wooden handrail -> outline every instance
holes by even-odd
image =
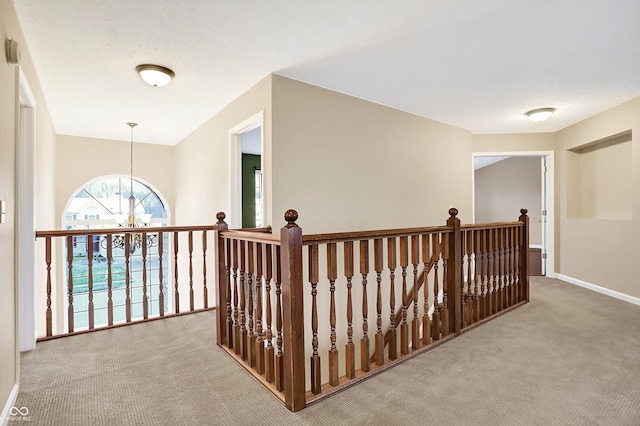
[[[133,228],[125,227],[105,228],[83,229],[61,230],[46,230],[42,231],[36,230],[35,234],[36,238],[55,237],[77,236],[100,235],[105,234],[156,233],[161,232],[166,233],[170,232],[193,231],[214,231],[214,225],[198,225],[194,226],[169,226],[139,227]],[[269,227],[249,228],[241,230],[231,230],[225,232],[241,231],[248,234],[258,234],[262,236],[266,234],[271,234],[273,228]]]
[[[322,234],[311,234],[303,235],[302,239],[303,245],[337,243],[341,242],[365,240],[379,238],[398,237],[409,236],[419,234],[444,233],[452,231],[452,229],[446,226],[438,226],[436,227],[398,228],[399,229],[376,230],[349,232]]]
[[[477,230],[502,228],[511,226],[520,227],[524,226],[523,222],[517,221],[513,222],[498,222],[492,223],[470,224],[465,224],[460,226],[461,230],[467,230],[472,229]]]
[[[259,243],[280,244],[280,236],[271,234],[270,233],[256,232],[237,230],[222,231],[220,235],[222,239],[231,239],[241,241],[254,242]]]

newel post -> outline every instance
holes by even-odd
[[[450,320],[450,329],[458,336],[461,332],[461,327],[462,311],[461,307],[462,301],[462,291],[461,287],[462,283],[462,238],[460,226],[460,221],[457,217],[458,211],[456,208],[450,208],[449,211],[450,216],[447,220],[447,226],[451,228],[453,232],[448,234],[449,238],[448,250],[447,291],[451,301],[448,305],[452,306]]]
[[[298,213],[294,210],[287,210],[284,215],[287,225],[281,229],[280,235],[281,239],[281,254],[283,322],[284,358],[284,387],[285,405],[292,412],[298,411],[306,406],[304,352],[304,303],[302,261],[302,230],[295,222],[298,218]]]
[[[217,257],[215,264],[215,275],[217,283],[217,301],[216,308],[217,346],[225,345],[230,347],[230,335],[227,329],[227,307],[230,302],[227,292],[227,282],[228,278],[226,269],[225,255],[226,257],[225,242],[221,235],[221,232],[228,230],[228,226],[224,221],[226,216],[224,212],[219,212],[215,215],[218,221],[214,226],[214,249]]]
[[[520,209],[521,215],[518,220],[523,223],[521,243],[522,245],[520,249],[520,282],[524,284],[524,297],[527,303],[530,301],[529,288],[529,218],[527,215],[528,209]]]

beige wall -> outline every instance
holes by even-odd
[[[542,244],[542,229],[540,221],[542,208],[541,204],[541,161],[539,157],[512,157],[507,159],[476,170],[474,179],[475,191],[475,222],[480,223],[510,221],[517,221],[521,208],[527,208],[530,219],[530,244],[538,245]]]
[[[471,135],[468,131],[377,104],[282,77],[273,76],[273,213],[279,228],[284,222],[281,215],[289,208],[297,209],[300,217],[298,223],[306,233],[327,232],[437,225],[444,224],[450,206],[458,207],[462,222],[471,221]]]
[[[0,410],[4,409],[14,386],[19,380],[19,366],[16,325],[17,295],[15,261],[16,215],[17,199],[15,190],[16,182],[15,178],[16,113],[18,87],[17,66],[6,63],[4,53],[0,62],[0,199],[6,202],[6,222],[0,225],[0,289],[0,341]],[[12,2],[8,1],[0,1],[0,38],[3,44],[8,37],[18,41],[21,48],[21,67],[36,103],[36,121],[35,125],[36,151],[35,166],[37,170],[35,185],[37,191],[35,196],[36,210],[35,215],[36,227],[42,227],[50,224],[45,212],[53,210],[54,177],[53,172],[55,165],[52,154],[55,144],[55,133],[46,103],[44,99],[28,48],[24,39]]]
[[[640,297],[640,287],[637,278],[640,274],[640,263],[636,262],[635,255],[640,249],[640,141],[640,97],[634,99],[560,131],[557,135],[558,144],[556,157],[560,170],[557,177],[559,186],[561,237],[559,273],[635,297]],[[567,217],[567,205],[571,177],[564,166],[573,153],[566,153],[569,149],[625,131],[632,129],[630,200],[631,212],[624,215],[631,219],[621,220]]]
[[[68,201],[87,183],[99,177],[119,174],[130,175],[130,142],[58,135],[56,153],[56,206],[55,215],[56,227],[61,226],[61,219]],[[174,176],[174,155],[175,147],[135,142],[134,147],[134,177],[138,178],[149,185],[163,196],[168,204],[166,207],[172,214],[175,209]],[[120,123],[123,128],[123,134],[129,134],[129,130],[124,123]]]
[[[640,264],[634,260],[633,254],[640,249],[638,238],[640,234],[640,149],[637,142],[640,132],[640,96],[553,134],[501,135],[473,135],[473,152],[554,151],[555,164],[555,210],[554,214],[555,230],[555,272],[566,276],[638,298],[640,294],[640,288],[636,279],[640,272]],[[630,182],[626,182],[624,190],[631,195],[623,207],[626,220],[583,218],[578,218],[568,210],[568,202],[575,202],[575,193],[569,188],[581,188],[581,177],[575,173],[576,153],[566,151],[628,130],[632,130],[630,157]]]
[[[266,224],[270,224],[269,215],[271,200],[270,159],[271,129],[270,123],[271,111],[271,75],[262,80],[217,114],[202,125],[177,145],[175,150],[176,190],[176,207],[175,216],[176,224],[211,224],[216,222],[215,215],[219,211],[229,212],[229,130],[263,110],[264,120],[263,129],[265,150],[263,156],[265,180]]]

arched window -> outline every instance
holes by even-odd
[[[96,179],[87,184],[75,194],[68,204],[63,221],[63,225],[66,229],[115,227],[120,223],[129,210],[129,198],[132,193],[135,198],[135,212],[137,216],[148,215],[153,226],[160,226],[167,224],[168,216],[164,203],[158,194],[146,184],[136,179],[125,176],[110,176]]]
[[[143,300],[147,300],[147,310],[150,316],[158,315],[160,303],[164,303],[164,311],[168,312],[170,306],[169,277],[168,235],[164,234],[162,259],[158,250],[157,237],[155,241],[148,236],[148,253],[143,263],[141,250],[132,250],[127,263],[123,249],[113,246],[111,262],[107,257],[105,235],[95,234],[92,242],[83,237],[72,237],[73,251],[73,283],[74,327],[78,330],[88,326],[89,299],[93,299],[95,326],[108,323],[109,288],[108,283],[109,271],[111,278],[111,301],[113,305],[113,322],[118,323],[126,320],[126,297],[131,299],[131,319],[142,318],[144,309]],[[163,198],[147,184],[128,176],[108,176],[95,179],[84,186],[69,201],[62,221],[63,229],[102,229],[126,226],[125,219],[130,210],[130,197],[133,193],[135,217],[139,220],[138,226],[167,226],[169,217]],[[91,264],[93,291],[89,295],[89,264]],[[165,296],[163,301],[159,300],[161,284]],[[143,283],[143,271],[148,279]],[[127,286],[127,267],[129,271],[129,281]],[[158,275],[162,266],[162,280]],[[92,259],[87,255],[92,251]]]

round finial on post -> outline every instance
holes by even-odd
[[[295,223],[298,218],[298,213],[296,210],[290,209],[284,213],[284,218],[287,223],[286,227],[288,228],[297,226],[297,224]]]
[[[456,217],[458,213],[458,209],[452,207],[452,208],[449,209],[449,213],[451,217],[452,218],[456,218]]]
[[[520,212],[522,215],[526,215],[528,212],[529,211],[525,208],[522,208],[520,211]]]
[[[226,216],[224,212],[218,212],[216,215],[217,220],[218,218],[218,222],[216,223],[224,223],[224,218],[225,220]]]

